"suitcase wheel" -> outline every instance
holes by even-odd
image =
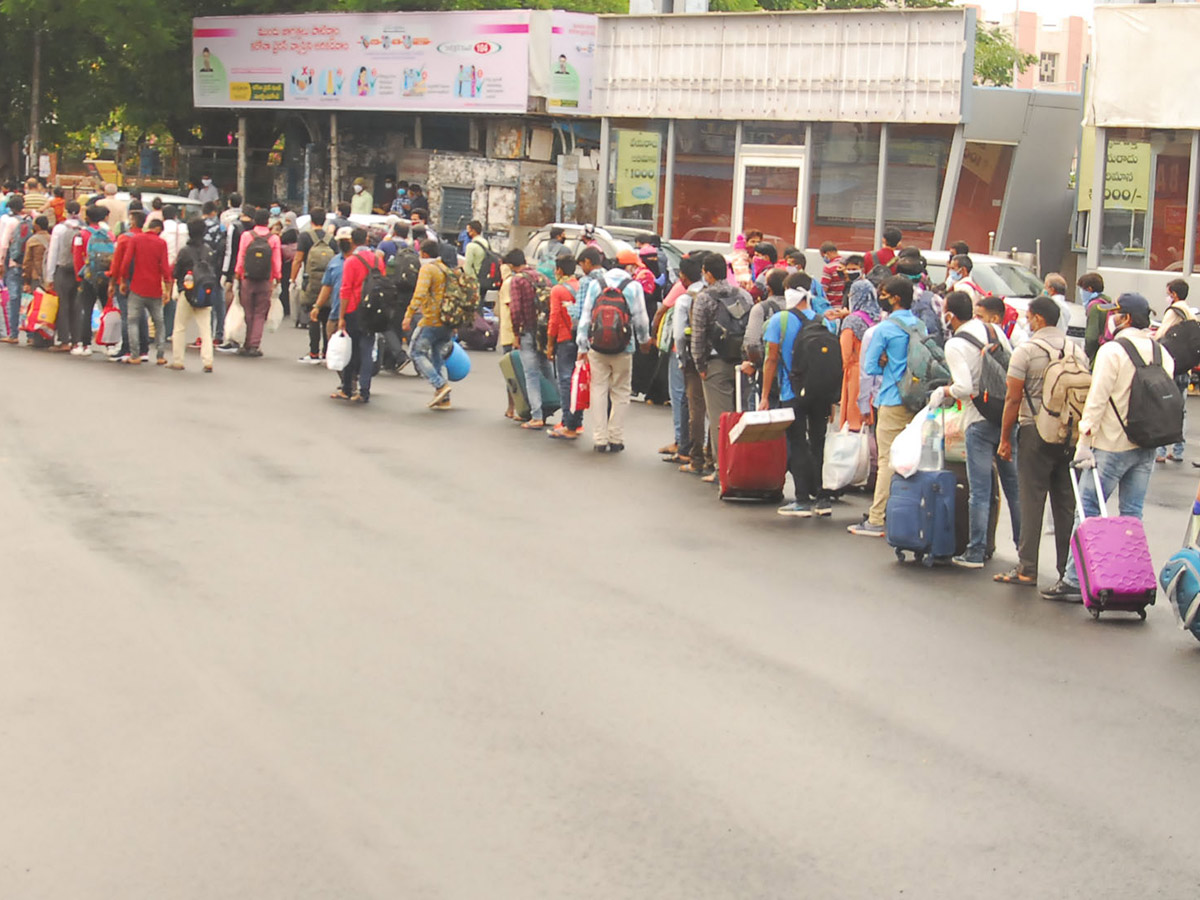
[[[1098,620],[1100,616],[1101,610],[1098,605],[1090,610],[1092,616],[1094,620]]]
[[[1141,620],[1144,621],[1147,619],[1147,616],[1145,608],[1138,609],[1138,614]]]
[[[899,562],[905,562],[906,559],[904,550],[899,549],[894,550],[896,558]]]

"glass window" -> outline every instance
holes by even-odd
[[[743,123],[743,145],[803,146],[805,142],[805,123],[758,121],[748,121]]]
[[[873,246],[879,154],[880,125],[865,123],[820,123],[814,125],[813,140],[812,181],[810,187],[810,216],[809,245],[817,246],[826,241],[837,243],[840,249],[870,250]]]
[[[659,215],[665,166],[666,124],[661,122],[621,120],[610,128],[608,204],[608,221],[612,224],[628,225],[656,232],[661,231]]]
[[[1057,72],[1058,54],[1044,52],[1040,54],[1039,69],[1039,81],[1043,83],[1054,83],[1057,79]]]
[[[903,245],[931,249],[933,234],[953,131],[951,126],[909,125],[894,125],[889,128],[885,198],[885,225],[899,227],[904,233]]]
[[[964,241],[977,253],[987,253],[992,235],[997,231],[1014,151],[1013,146],[968,141],[965,145],[963,161],[948,233],[949,242]]]
[[[702,121],[677,121],[675,128],[674,200],[672,214],[672,236],[680,240],[731,242],[730,223],[732,212],[736,123],[732,122],[706,120]]]

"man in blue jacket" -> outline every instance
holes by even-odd
[[[917,329],[921,334],[926,334],[926,327],[911,310],[914,297],[914,283],[902,276],[893,276],[882,284],[879,291],[879,303],[890,315],[877,328],[869,344],[862,348],[861,370],[865,375],[882,376],[876,420],[876,433],[878,452],[878,473],[873,503],[864,521],[848,528],[851,534],[870,537],[883,537],[885,533],[884,523],[892,476],[890,453],[892,442],[915,416],[902,403],[899,386],[906,374],[909,334],[903,326]]]

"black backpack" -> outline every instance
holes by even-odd
[[[243,271],[246,279],[259,281],[271,279],[272,273],[272,253],[268,237],[260,234],[254,234],[246,249],[243,261]]]
[[[740,293],[731,302],[715,297],[717,305],[711,328],[712,345],[721,359],[735,363],[740,363],[742,359],[742,350],[748,323],[749,314],[754,304]]]
[[[190,254],[191,263],[192,287],[185,290],[185,296],[189,304],[195,308],[208,308],[212,306],[214,293],[221,288],[213,261],[213,252],[208,245],[203,243],[199,246],[189,245],[184,249]]]
[[[1200,320],[1189,317],[1173,326],[1157,340],[1169,352],[1174,361],[1174,372],[1177,377],[1185,374],[1200,365]]]
[[[1117,338],[1116,342],[1123,348],[1133,363],[1135,368],[1130,390],[1127,419],[1123,419],[1110,396],[1109,402],[1130,441],[1142,448],[1167,446],[1183,441],[1184,399],[1172,376],[1162,366],[1162,348],[1152,340],[1152,363],[1145,362],[1132,342],[1124,338]]]
[[[391,259],[388,266],[389,277],[393,280],[401,293],[414,291],[419,277],[421,264],[419,257],[413,249],[401,248]]]
[[[792,344],[792,365],[790,379],[797,404],[810,409],[828,408],[841,399],[843,376],[843,367],[839,338],[826,328],[820,315],[809,320],[793,309],[783,321],[782,325],[784,329],[793,317],[800,326]]]
[[[398,295],[395,283],[387,277],[378,260],[373,254],[370,263],[361,255],[355,254],[354,258],[367,269],[362,288],[360,305],[362,324],[365,330],[376,333],[386,331],[390,324],[397,305]]]
[[[983,352],[981,374],[977,392],[973,399],[974,405],[985,420],[998,426],[1002,425],[1007,387],[1007,374],[1011,353],[1001,345],[993,327],[987,324],[986,328],[991,342],[985,346],[976,336],[964,333],[954,335],[962,338]]]
[[[501,260],[499,256],[479,239],[473,239],[472,243],[477,243],[484,251],[484,256],[479,269],[478,278],[481,296],[492,290],[498,290],[502,284],[501,265]]]

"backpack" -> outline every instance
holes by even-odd
[[[484,250],[484,256],[479,268],[478,277],[481,295],[493,290],[498,290],[502,282],[500,257],[484,242],[477,238],[471,241],[477,244]]]
[[[592,349],[604,354],[618,354],[626,351],[632,334],[630,312],[627,301],[623,292],[626,286],[631,283],[632,278],[624,278],[616,288],[605,283],[595,302],[589,332],[589,342]]]
[[[1065,345],[1055,357],[1053,348],[1040,339],[1031,339],[1033,343],[1045,350],[1050,359],[1043,373],[1042,406],[1035,412],[1035,424],[1038,434],[1045,443],[1053,445],[1072,445],[1077,442],[1079,426],[1091,383],[1091,374],[1085,359],[1074,351],[1075,344]],[[1026,399],[1032,411],[1034,405],[1026,386]]]
[[[1185,320],[1175,324],[1158,338],[1159,342],[1170,354],[1174,361],[1174,370],[1177,377],[1185,374],[1200,365],[1200,321],[1193,318],[1190,311],[1184,312]],[[1168,309],[1177,309],[1176,305]]]
[[[8,251],[8,264],[23,264],[26,244],[32,232],[33,218],[23,213],[17,217],[17,225],[14,231]]]
[[[670,353],[673,345],[674,330],[673,323],[676,306],[672,305],[665,310],[659,322],[656,343],[659,353],[665,355]]]
[[[202,243],[199,247],[190,244],[184,248],[191,254],[192,269],[184,276],[184,295],[190,305],[196,309],[209,308],[213,305],[214,294],[221,288],[213,261],[213,252],[207,244]],[[188,276],[191,276],[191,285],[188,284]]]
[[[1137,446],[1145,448],[1163,446],[1181,442],[1183,438],[1184,399],[1172,376],[1162,366],[1162,348],[1152,340],[1152,363],[1144,361],[1132,342],[1125,338],[1117,338],[1116,342],[1122,347],[1135,366],[1130,392],[1126,420],[1122,418],[1110,396],[1109,402],[1129,440]]]
[[[991,343],[985,344],[973,335],[967,334],[956,335],[982,351],[982,364],[978,387],[973,398],[974,405],[985,420],[998,426],[1002,424],[1007,387],[1007,374],[1011,353],[1000,344],[997,335],[992,326],[985,325]]]
[[[446,276],[441,311],[442,324],[448,328],[467,327],[473,325],[480,303],[480,298],[478,282],[470,271],[464,266],[451,268],[441,261],[432,264],[443,266]]]
[[[938,344],[935,337],[920,333],[916,327],[896,322],[909,336],[905,372],[900,379],[898,386],[903,405],[912,412],[920,412],[928,403],[930,395],[935,388],[947,386],[951,381],[950,372],[945,360],[944,351]]]
[[[247,246],[243,260],[243,271],[245,279],[260,281],[271,279],[273,269],[272,262],[272,253],[268,236],[259,234],[252,234],[252,239]]]
[[[717,305],[710,332],[713,347],[722,360],[740,364],[750,310],[754,305],[739,293],[731,303],[717,297]]]
[[[305,287],[310,295],[318,293],[325,272],[335,253],[324,231],[313,231],[312,236],[313,243],[305,255],[304,262]]]
[[[827,408],[838,402],[841,396],[843,379],[843,366],[839,339],[824,324],[820,316],[808,320],[794,309],[789,311],[781,324],[781,342],[786,333],[787,322],[794,316],[800,323],[800,328],[793,341],[790,380],[796,403],[810,409]]]
[[[364,329],[371,332],[383,332],[389,327],[397,302],[397,296],[394,286],[387,278],[377,258],[372,252],[369,260],[359,253],[353,255],[366,269],[360,297],[360,306],[362,322]]]
[[[111,267],[115,250],[115,239],[112,233],[106,229],[89,227],[87,231],[89,236],[85,259],[78,276],[96,287],[101,286]]]
[[[536,317],[535,344],[538,351],[544,351],[548,343],[548,329],[550,313],[550,296],[553,286],[552,282],[539,272],[526,272],[523,276],[535,290],[535,298],[534,302]]]
[[[73,255],[73,250],[74,242],[80,234],[81,226],[66,221],[67,228],[65,234],[69,234],[69,238],[65,240],[60,240],[56,262],[57,268],[74,268]]]
[[[407,248],[402,248],[390,259],[388,266],[388,275],[396,284],[401,293],[407,292],[411,294],[415,289],[419,277],[421,265],[420,258],[414,250]]]

